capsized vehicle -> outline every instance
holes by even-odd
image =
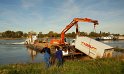
[[[74,42],[75,46],[75,48],[79,50],[92,58],[99,58],[108,57],[112,57],[112,54],[114,50],[114,48],[108,45],[101,42],[97,41],[94,39],[88,37],[82,36],[77,36],[75,40],[75,44]]]

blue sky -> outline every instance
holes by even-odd
[[[61,33],[61,32],[65,27],[67,25],[73,20],[73,18],[79,17],[80,18],[85,18],[85,17],[100,21],[99,22],[99,24],[96,28],[96,32],[102,31],[103,32],[117,33],[124,34],[124,0],[0,0],[0,28],[1,26],[0,32],[3,32],[7,30],[20,31],[27,32],[31,31],[47,33],[50,31],[55,31],[53,32]],[[92,23],[86,23],[83,22],[79,23],[79,29],[80,31],[89,32],[93,31],[93,27]],[[75,31],[75,27],[73,27],[67,32],[70,32]]]

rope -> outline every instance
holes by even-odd
[[[93,32],[97,33],[96,32],[96,25],[94,25]],[[89,43],[89,46],[91,42],[91,37]],[[89,48],[89,56],[90,54],[90,47]]]
[[[94,25],[94,28],[93,30],[96,34],[96,25]]]

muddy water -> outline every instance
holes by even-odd
[[[28,49],[22,44],[25,40],[0,40],[0,64],[9,64],[22,63],[33,62],[31,61],[36,62],[42,62],[43,60],[43,55],[41,54],[34,55],[34,57],[31,56],[31,54],[32,52],[36,53],[34,51],[31,51]],[[120,40],[122,41],[101,41],[104,43],[114,47],[124,48],[124,40]],[[114,56],[122,54],[123,53],[118,52],[114,52],[113,56],[114,54]]]

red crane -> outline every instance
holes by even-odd
[[[94,23],[94,27],[96,25],[98,25],[98,21],[97,20],[93,20],[88,18],[74,18],[72,22],[70,24],[65,27],[65,29],[63,29],[62,33],[61,31],[61,39],[53,39],[49,42],[52,44],[65,44],[65,39],[64,41],[65,37],[65,33],[73,26],[76,25],[76,34],[78,34],[78,22],[85,22]]]

